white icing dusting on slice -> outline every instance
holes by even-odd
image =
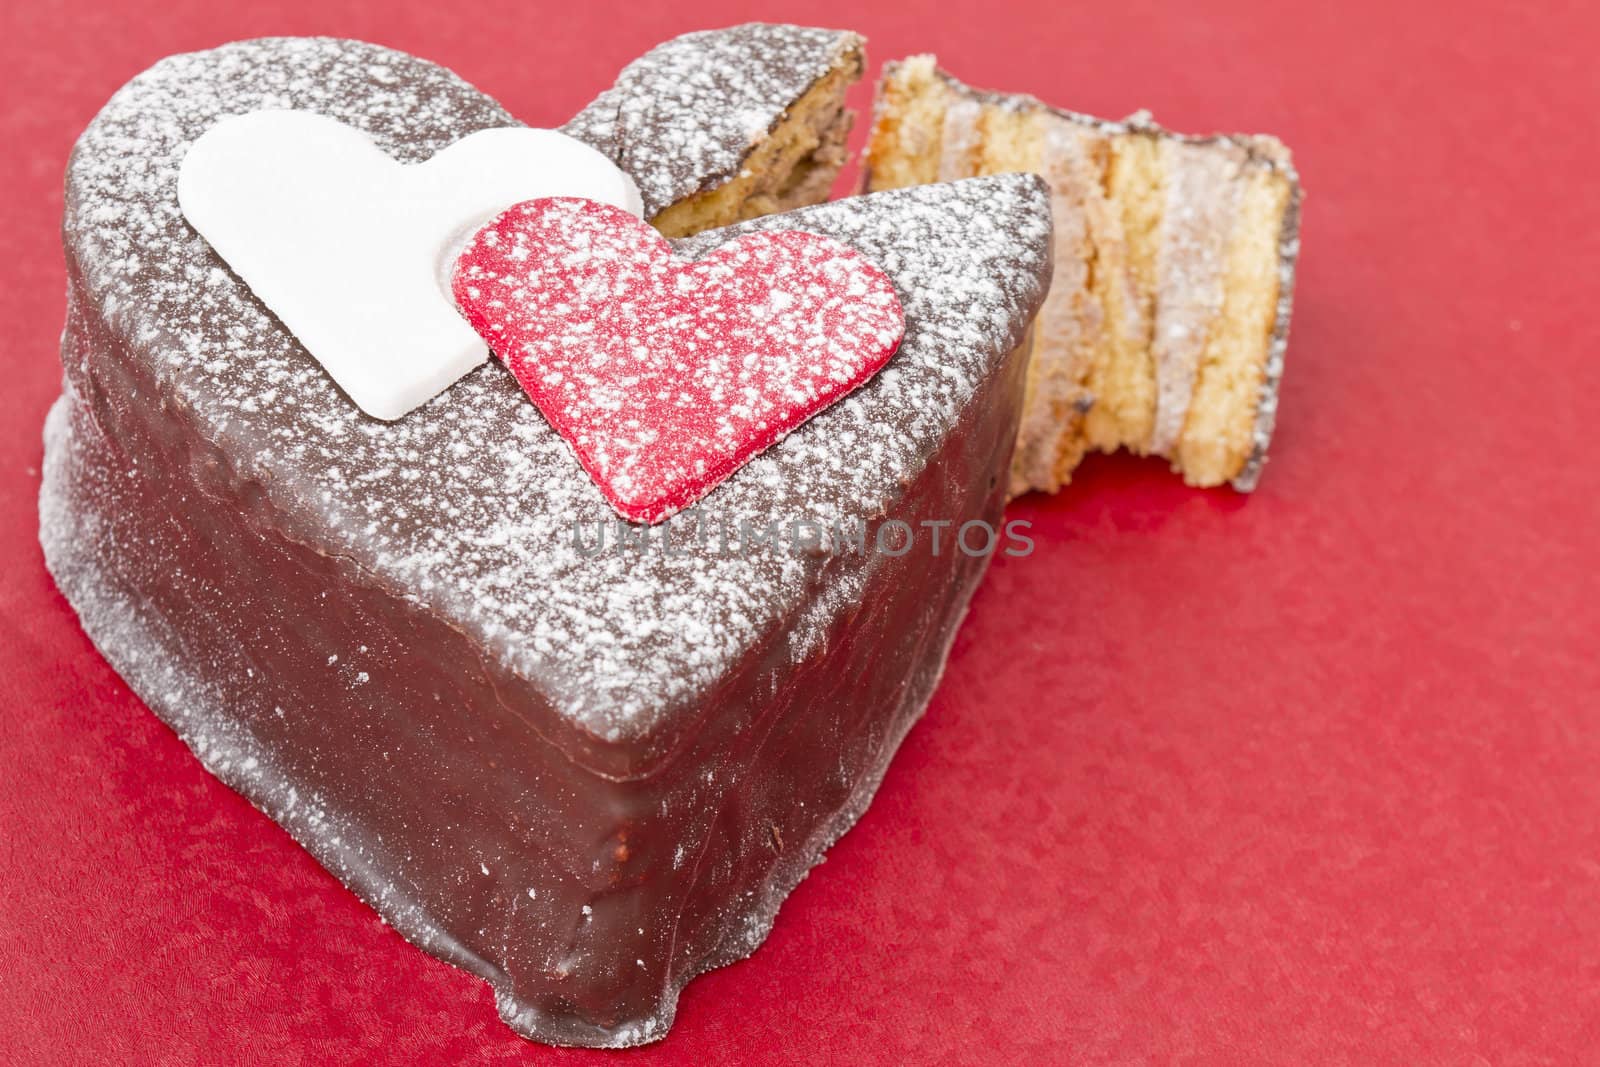
[[[1201,145],[1164,141],[1161,146],[1167,174],[1162,232],[1157,253],[1158,294],[1153,346],[1157,384],[1157,410],[1148,450],[1168,456],[1177,443],[1187,417],[1210,329],[1221,318],[1224,300],[1224,260],[1227,237],[1232,231],[1241,193],[1236,159]]]

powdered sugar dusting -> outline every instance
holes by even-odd
[[[858,386],[887,361],[904,332],[900,305],[889,279],[846,245],[798,230],[748,234],[693,262],[677,260],[665,240],[627,212],[589,200],[543,199],[517,205],[476,234],[458,261],[453,289],[459,304],[624,517],[651,524],[683,508],[806,419]]]
[[[445,70],[375,46],[330,40],[282,39],[242,43],[162,62],[118,93],[82,138],[69,169],[66,230],[75,306],[103,314],[121,343],[113,356],[154,382],[150,419],[184,419],[225,458],[264,524],[323,553],[349,558],[378,585],[447,618],[547,696],[554,712],[595,737],[622,743],[663,728],[722,678],[743,652],[795,618],[823,561],[809,556],[762,552],[717,557],[619,552],[589,557],[572,544],[571,528],[610,517],[607,502],[506,370],[491,362],[403,420],[388,425],[362,415],[181,219],[175,199],[176,166],[190,143],[221,115],[269,107],[310,109],[362,128],[399,159],[418,160],[471,131],[510,121],[499,107]],[[984,377],[1020,339],[1048,281],[1048,215],[1043,182],[1027,176],[1005,176],[861,197],[681,242],[679,254],[696,256],[740,233],[799,228],[833,237],[865,254],[892,278],[904,307],[907,330],[898,355],[875,378],[736,472],[714,494],[716,512],[734,521],[846,520],[879,516],[923,466]],[[624,164],[643,189],[661,181],[649,144],[632,143]],[[669,145],[659,157],[669,171],[682,157]],[[722,105],[711,95],[699,107],[714,115]]]

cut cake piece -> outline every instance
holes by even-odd
[[[1301,191],[1287,148],[1270,136],[1181,136],[1159,128],[1145,114],[1114,123],[1047,106],[1033,97],[976,91],[939,69],[930,55],[887,64],[878,89],[865,161],[864,187],[876,191],[974,175],[1026,171],[1044,176],[1051,184],[1056,266],[1051,291],[1036,324],[1027,400],[1011,475],[1011,492],[1058,490],[1087,451],[1122,449],[1167,457],[1190,485],[1255,488],[1273,431],[1291,308]]]
[[[625,68],[615,84],[562,129],[610,156],[622,169],[636,175],[647,217],[666,237],[677,237],[825,200],[848,154],[845,143],[855,115],[844,107],[846,91],[863,73],[863,38],[851,32],[752,22],[727,29],[689,33],[661,44]]]
[[[217,776],[274,819],[409,941],[491,983],[501,1015],[520,1033],[546,1042],[619,1047],[661,1038],[688,979],[747,954],[766,936],[781,900],[866,807],[897,745],[926,705],[986,558],[955,551],[791,550],[768,533],[798,521],[863,532],[869,547],[896,523],[1000,521],[1025,379],[1024,337],[1050,282],[1048,194],[1039,178],[1013,174],[852,198],[689,238],[677,250],[691,257],[750,229],[800,228],[844,241],[888,273],[905,308],[903,344],[877,376],[737,471],[696,509],[595,552],[612,508],[501,363],[492,361],[393,424],[365,417],[184,220],[176,201],[177,166],[191,143],[223,116],[269,106],[314,110],[365,130],[397,160],[419,161],[475,130],[513,122],[496,103],[439,66],[368,44],[326,39],[267,39],[166,59],[122,88],[83,134],[68,169],[63,232],[69,280],[63,394],[48,419],[40,513],[46,563],[89,635],[127,682]],[[672,132],[655,131],[656,152],[630,134],[609,146],[655,203],[705,185],[684,168],[726,164],[734,147],[686,153]],[[696,540],[705,515],[738,530],[738,543]],[[698,111],[722,108],[713,85]]]

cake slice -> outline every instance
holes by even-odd
[[[371,45],[325,39],[267,39],[167,59],[115,95],[78,142],[67,175],[63,232],[69,281],[63,395],[49,415],[40,510],[45,562],[91,638],[131,686],[217,776],[274,819],[408,940],[490,982],[501,1014],[519,1033],[551,1043],[623,1047],[663,1036],[685,981],[755,949],[784,897],[866,807],[898,743],[925,706],[988,554],[929,548],[923,523],[999,525],[1024,385],[1026,332],[1048,288],[1050,227],[1045,183],[1017,174],[882,193],[763,218],[685,240],[677,251],[694,257],[750,229],[799,228],[843,241],[888,274],[905,309],[901,347],[872,379],[745,465],[689,512],[617,535],[611,507],[503,365],[490,361],[405,418],[387,424],[365,416],[184,220],[175,198],[179,164],[191,143],[223,116],[268,107],[314,110],[364,130],[398,160],[419,161],[475,130],[512,122],[497,104],[439,66]],[[632,133],[609,144],[653,202],[717,185],[688,175],[677,134],[657,128],[652,152]],[[711,116],[749,97],[707,84],[694,112]],[[785,535],[800,521],[829,532],[799,545]],[[605,108],[632,115],[625,91]]]
[[[1087,451],[1123,449],[1167,457],[1190,485],[1256,487],[1273,429],[1290,316],[1301,192],[1287,148],[1269,136],[1182,136],[1163,130],[1143,114],[1115,123],[1047,106],[1033,97],[975,91],[936,67],[933,56],[919,56],[885,66],[864,165],[866,189],[881,190],[969,176],[1024,171],[1043,175],[1051,185],[1055,249],[1054,282],[1036,326],[1026,405],[1011,475],[1011,492],[1058,490]]]
[[[845,144],[854,116],[844,106],[846,90],[862,75],[863,40],[852,32],[753,22],[727,29],[690,33],[663,43],[625,68],[614,85],[563,128],[563,132],[591,144],[636,177],[645,205],[645,216],[666,236],[675,237],[825,200],[848,153]]]

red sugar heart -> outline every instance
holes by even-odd
[[[870,378],[894,353],[904,330],[902,308],[889,278],[861,255],[836,240],[794,230],[744,235],[693,261],[679,260],[656,230],[621,209],[582,199],[546,198],[517,204],[476,233],[454,266],[453,295],[468,319],[507,366],[618,512],[630,521],[656,522],[687,506],[790,431]]]

